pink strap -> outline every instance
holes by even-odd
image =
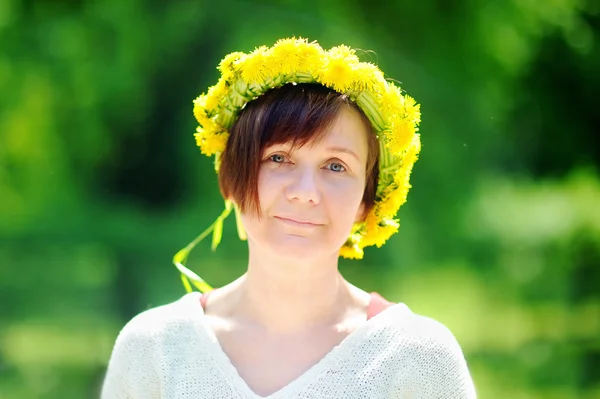
[[[210,291],[201,295],[200,299],[200,303],[203,309],[207,308],[206,307],[206,303],[208,298],[212,291]]]
[[[371,292],[371,299],[367,311],[367,320],[368,320],[375,316],[395,303],[388,301],[376,292]]]

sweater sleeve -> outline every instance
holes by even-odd
[[[419,327],[419,333],[409,346],[412,353],[409,358],[411,363],[409,375],[400,378],[401,393],[399,397],[405,397],[405,393],[410,393],[409,397],[423,399],[476,399],[475,387],[462,351],[456,339],[449,329],[437,321],[421,316],[415,316],[420,318]]]
[[[433,346],[428,349],[427,353],[430,359],[425,370],[430,376],[431,383],[422,385],[421,394],[417,397],[432,398],[463,399],[472,399],[476,398],[474,385],[468,369],[467,364],[461,349],[454,336],[446,329],[447,334],[445,339],[439,342],[437,346]]]
[[[160,385],[158,376],[154,369],[156,365],[153,340],[152,335],[141,326],[138,320],[134,319],[123,328],[116,340],[109,362],[102,389],[101,399],[154,399],[160,397]]]

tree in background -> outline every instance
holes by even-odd
[[[146,308],[171,301],[184,293],[169,258],[215,218],[222,206],[210,161],[198,156],[192,134],[195,129],[191,100],[217,78],[219,56],[293,35],[316,39],[325,47],[343,43],[366,50],[361,59],[373,58],[423,104],[423,154],[413,173],[413,188],[402,214],[402,232],[379,251],[367,251],[363,262],[342,262],[347,276],[448,324],[463,345],[481,397],[592,398],[600,393],[600,306],[598,262],[600,258],[600,145],[596,142],[600,123],[595,100],[600,88],[600,8],[591,1],[536,2],[531,0],[386,2],[308,1],[288,3],[225,1],[216,6],[203,2],[145,2],[140,0],[93,2],[22,2],[11,0],[0,5],[0,258],[0,378],[0,398],[77,398],[95,396],[116,334],[126,320]],[[219,253],[199,247],[188,263],[216,286],[242,271],[245,248],[230,225]]]

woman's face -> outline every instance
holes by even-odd
[[[357,111],[345,106],[319,142],[311,142],[292,151],[290,144],[274,145],[265,149],[259,171],[258,190],[261,219],[252,214],[242,214],[242,221],[247,232],[250,248],[254,254],[258,251],[295,259],[329,256],[336,256],[349,235],[354,222],[360,219],[363,210],[362,199],[365,187],[367,156],[368,158],[367,130]]]

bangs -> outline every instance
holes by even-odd
[[[344,96],[332,90],[317,84],[307,84],[293,85],[289,84],[277,90],[273,90],[257,100],[251,107],[259,109],[256,118],[256,129],[251,132],[260,145],[261,152],[271,145],[291,143],[292,148],[301,147],[310,142],[318,143],[335,120],[343,106],[348,104],[349,100]]]

